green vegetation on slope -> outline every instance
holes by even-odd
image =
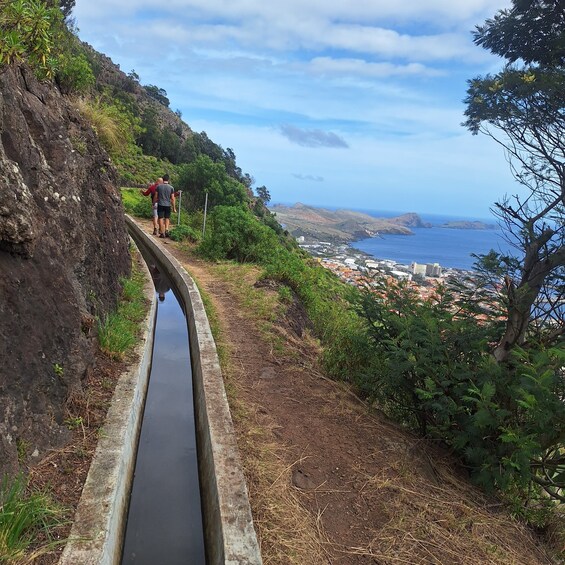
[[[248,209],[219,206],[212,211],[207,233],[199,248],[203,255],[214,260],[252,261],[264,267],[264,277],[279,281],[293,290],[302,302],[324,347],[323,360],[327,373],[352,382],[365,395],[398,420],[429,437],[439,439],[457,453],[476,481],[488,490],[496,489],[508,493],[518,510],[537,522],[547,509],[537,483],[552,470],[549,480],[556,482],[551,494],[559,496],[562,432],[565,427],[565,412],[562,401],[565,389],[560,371],[565,357],[562,347],[541,347],[515,348],[509,363],[498,363],[492,355],[492,348],[504,326],[502,298],[490,294],[485,280],[485,291],[480,293],[475,280],[472,292],[465,292],[465,287],[440,288],[434,298],[424,302],[407,286],[380,281],[364,294],[346,286],[262,223]],[[537,499],[536,511],[530,512],[527,505]],[[477,317],[482,314],[483,322],[477,324]]]
[[[181,113],[168,110],[169,102],[165,90],[154,85],[142,86],[134,70],[127,75],[122,72],[105,57],[80,41],[72,28],[67,26],[74,1],[63,2],[35,0],[0,0],[0,67],[16,63],[26,63],[34,70],[39,78],[54,81],[63,93],[79,98],[78,107],[97,133],[103,145],[110,154],[120,175],[122,184],[143,185],[167,172],[171,175],[178,173],[178,166],[195,162],[199,156],[206,156],[215,164],[222,165],[227,174],[234,182],[248,190],[254,180],[237,166],[234,152],[230,149],[224,149],[208,138],[206,132],[192,132],[181,120]]]
[[[0,0],[0,66],[24,61],[34,68],[40,77],[52,78],[62,62],[60,58],[61,54],[57,47],[60,39],[63,34],[63,16],[59,9],[50,7],[39,0]]]

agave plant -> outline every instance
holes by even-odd
[[[25,0],[16,0],[12,2],[5,0],[0,3],[1,10],[0,23],[1,27],[13,28],[19,30],[21,26],[23,26],[28,18],[28,4],[30,3]]]
[[[5,31],[0,28],[0,65],[11,64],[12,62],[21,60],[24,58],[26,50],[20,34],[15,30]]]
[[[62,14],[58,8],[50,7],[40,0],[0,0],[0,65],[10,64],[16,61],[25,60],[42,75],[49,78],[53,76],[54,68],[51,55],[56,39],[62,28]]]

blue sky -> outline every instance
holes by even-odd
[[[260,0],[120,0],[77,0],[74,12],[80,38],[113,59],[126,73],[135,70],[142,84],[154,84],[166,90],[173,110],[181,110],[183,119],[194,131],[205,131],[214,142],[234,150],[239,166],[254,177],[257,186],[266,184],[274,202],[300,202],[320,206],[446,214],[467,217],[487,218],[493,202],[517,191],[501,148],[484,136],[473,136],[462,127],[466,80],[499,69],[502,62],[473,44],[471,31],[502,8],[510,7],[510,0],[405,0],[396,3],[389,0],[290,0],[270,2]]]

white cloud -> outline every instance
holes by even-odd
[[[362,59],[346,58],[337,59],[330,57],[314,57],[305,67],[314,74],[329,74],[350,75],[358,77],[376,77],[380,78],[396,76],[412,76],[416,75],[427,76],[438,76],[445,73],[418,63],[400,64],[394,64],[386,62],[376,63],[368,62]]]
[[[500,66],[486,51],[473,45],[470,30],[510,4],[510,0],[405,0],[399,3],[388,0],[288,0],[284,3],[253,0],[171,0],[164,4],[156,0],[96,0],[77,0],[75,12],[81,36],[122,66],[126,72],[134,68],[144,84],[155,84],[167,90],[172,109],[181,108],[185,120],[195,131],[206,131],[215,142],[234,149],[240,166],[268,188],[276,202],[300,200],[314,204],[376,208],[455,211],[462,207],[470,213],[487,210],[494,200],[513,186],[503,155],[488,139],[469,135],[462,127],[466,79]]]
[[[352,3],[344,1],[298,0],[269,3],[258,0],[171,0],[165,4],[154,0],[123,1],[117,4],[108,0],[99,0],[95,3],[78,0],[75,11],[80,27],[83,20],[97,21],[107,26],[108,14],[112,14],[113,25],[120,27],[124,37],[133,34],[148,42],[160,37],[169,38],[169,49],[174,41],[185,45],[198,43],[212,45],[225,41],[249,47],[256,46],[258,50],[264,49],[296,51],[300,49],[321,50],[328,48],[341,49],[383,57],[400,57],[419,61],[446,60],[458,57],[477,57],[469,36],[459,34],[463,25],[465,31],[510,2],[499,0],[469,0],[454,3],[450,0],[406,1],[395,3],[385,0],[368,0]],[[145,23],[141,30],[133,23],[136,18]],[[418,30],[428,28],[433,31],[423,34]],[[405,30],[400,32],[393,28],[394,24]]]
[[[272,195],[272,202],[302,202],[307,204],[404,211],[438,212],[455,215],[464,211],[466,216],[486,217],[490,206],[507,192],[513,192],[516,187],[500,148],[485,138],[469,136],[462,128],[457,136],[445,137],[430,135],[414,136],[408,139],[381,139],[371,135],[357,134],[347,139],[351,148],[347,151],[337,148],[305,148],[289,143],[272,128],[232,125],[217,122],[196,120],[194,124],[198,131],[205,130],[212,139],[223,139],[225,147],[232,147],[238,157],[238,165],[251,172],[258,186],[265,184]]]
[[[477,18],[482,18],[493,15],[495,11],[509,6],[510,2],[506,0],[466,0],[462,3],[451,0],[403,0],[403,2],[392,2],[388,0],[360,0],[353,2],[346,0],[335,0],[331,2],[324,0],[291,0],[267,3],[261,0],[169,0],[165,5],[159,0],[123,0],[118,3],[108,0],[100,0],[93,2],[86,0],[77,0],[76,15],[88,17],[107,17],[111,13],[114,20],[123,15],[130,16],[141,11],[173,14],[180,18],[187,17],[201,22],[215,18],[220,21],[233,21],[239,24],[244,20],[279,21],[288,26],[290,22],[310,20],[315,21],[348,21],[360,23],[386,19],[403,22],[417,20],[423,25],[431,23],[436,27],[449,26],[462,21],[475,22]]]
[[[324,177],[309,174],[293,173],[292,176],[297,179],[299,180],[306,181],[323,182],[325,180]]]

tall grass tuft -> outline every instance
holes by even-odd
[[[126,319],[118,313],[113,313],[106,317],[100,325],[98,330],[101,349],[112,358],[118,360],[123,358],[127,350],[135,344],[135,333],[136,325],[128,319]]]
[[[36,537],[41,532],[49,539],[50,530],[61,523],[63,512],[61,508],[56,506],[47,494],[38,492],[32,493],[26,493],[26,482],[22,474],[11,479],[5,476],[0,484],[0,563],[11,563],[21,560]],[[44,551],[50,550],[53,544],[48,541],[45,545]],[[37,555],[42,552],[41,548],[33,553]]]
[[[147,310],[144,292],[144,280],[142,272],[134,262],[130,279],[122,279],[122,293],[121,300],[116,310],[98,324],[98,337],[101,349],[110,357],[117,360],[123,359],[128,350],[134,346],[137,340],[139,324],[143,319]]]
[[[96,133],[101,143],[108,152],[112,155],[120,154],[125,150],[132,135],[131,132],[130,123],[122,116],[118,107],[103,102],[101,98],[90,99],[88,98],[81,98],[76,102],[78,110],[88,121]]]

